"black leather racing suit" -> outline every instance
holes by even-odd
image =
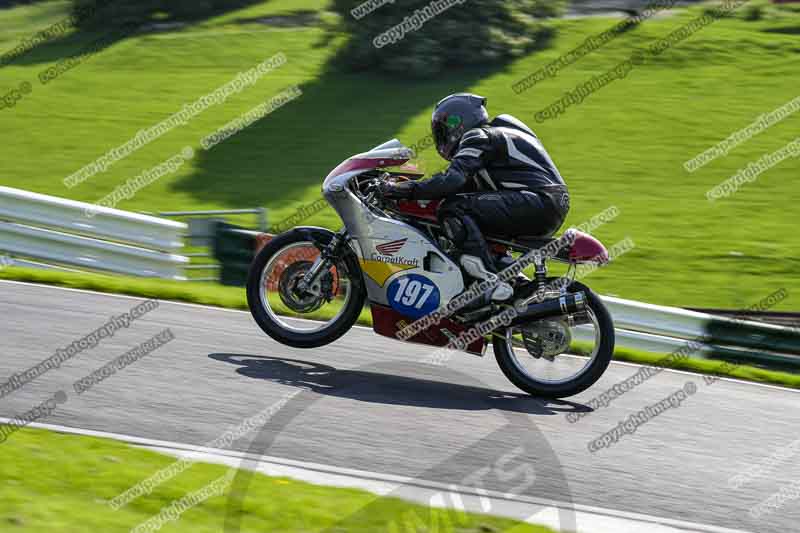
[[[509,115],[500,115],[487,125],[470,130],[465,133],[448,169],[426,181],[417,182],[413,193],[415,199],[445,199],[439,210],[439,217],[448,236],[464,253],[481,257],[490,271],[496,269],[481,231],[502,238],[522,236],[549,237],[561,227],[569,209],[569,196],[566,184],[539,139],[525,124]]]

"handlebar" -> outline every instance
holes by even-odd
[[[394,175],[388,172],[384,172],[377,177],[373,178],[362,184],[362,189],[363,201],[368,204],[373,204],[380,209],[384,204],[387,199],[382,195],[381,184],[390,178],[394,178],[399,181],[410,181],[410,177]]]

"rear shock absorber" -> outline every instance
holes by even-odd
[[[535,267],[534,278],[537,290],[544,288],[547,282],[547,270],[544,258],[539,258],[534,261]]]

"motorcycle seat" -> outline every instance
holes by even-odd
[[[535,248],[541,248],[554,241],[558,239],[550,237],[532,236],[517,236],[510,240],[512,241],[526,247]]]
[[[516,236],[508,240],[513,243],[520,246],[531,250],[542,249],[549,244],[559,239],[555,237],[531,236]],[[570,258],[570,251],[568,246],[557,250],[554,258],[560,260],[569,262]],[[491,239],[491,235],[486,237]]]

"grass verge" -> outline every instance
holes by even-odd
[[[25,268],[10,267],[0,271],[0,279],[23,281],[110,293],[115,293],[244,310],[248,309],[244,289],[224,286],[211,283],[196,283],[128,277],[40,270]],[[734,365],[725,361],[689,358],[669,364],[670,368],[759,382],[775,384],[792,388],[800,388],[800,375],[745,365]],[[614,354],[616,360],[656,366],[665,355],[617,347]],[[366,307],[360,316],[357,323],[370,327],[372,323],[370,312]]]
[[[96,531],[111,532],[128,531],[156,515],[176,501],[220,478],[230,470],[226,467],[199,463],[115,512],[108,504],[110,500],[155,472],[175,462],[173,458],[112,440],[72,435],[34,429],[24,429],[13,434],[1,445],[3,459],[0,463],[0,530],[7,532]],[[384,531],[400,530],[406,516],[415,516],[423,521],[448,519],[459,526],[459,533],[497,532],[518,533],[553,533],[550,529],[496,517],[430,509],[394,498],[378,497],[360,490],[318,486],[285,478],[274,478],[255,473],[242,505],[242,532],[264,532],[324,531],[335,526],[337,531],[360,533]],[[222,531],[227,509],[227,489],[224,494],[211,497],[184,512],[174,521],[167,521],[162,531],[202,533]],[[369,505],[369,513],[358,512]]]
[[[678,359],[666,366],[673,369],[690,371],[705,374],[779,385],[791,388],[800,388],[800,375],[774,370],[765,369],[743,364],[735,364],[725,361],[706,359],[687,358],[682,360]],[[665,355],[618,347],[615,351],[613,359],[646,365],[659,366],[659,361],[663,359]]]
[[[619,22],[617,18],[595,17],[552,20],[556,35],[548,47],[507,64],[479,70],[451,68],[447,76],[420,82],[338,70],[334,59],[347,36],[330,36],[319,22],[288,28],[274,23],[274,18],[324,8],[325,0],[270,0],[170,31],[138,33],[115,43],[43,86],[37,74],[90,45],[102,35],[72,34],[38,47],[0,70],[0,96],[28,81],[34,89],[2,114],[3,185],[94,203],[140,173],[164,162],[189,145],[197,156],[116,206],[133,212],[268,207],[271,222],[279,222],[319,199],[321,179],[344,158],[395,137],[411,146],[429,135],[431,106],[446,94],[467,90],[488,97],[490,114],[511,113],[534,127],[571,188],[572,208],[566,225],[580,224],[613,204],[621,215],[594,233],[609,245],[630,236],[637,247],[591,277],[598,292],[660,304],[743,309],[783,286],[791,293],[800,289],[796,251],[800,236],[796,230],[797,158],[784,160],[727,198],[709,203],[705,193],[763,155],[778,150],[797,137],[800,113],[794,113],[696,171],[686,172],[683,163],[798,96],[800,15],[770,6],[757,21],[735,16],[716,21],[569,108],[555,119],[536,123],[535,114],[580,85],[684,27],[703,12],[700,6],[647,20],[518,95],[511,86]],[[264,76],[257,84],[211,108],[70,190],[61,180],[260,62],[281,51],[288,63]],[[11,50],[33,34],[64,18],[70,2],[41,2],[0,11],[0,52]],[[304,94],[211,150],[200,149],[200,140],[295,83]],[[341,223],[333,210],[327,207],[303,223],[337,228]],[[445,164],[433,148],[419,152],[424,168],[432,172]],[[790,310],[797,305],[789,298],[774,310]]]

